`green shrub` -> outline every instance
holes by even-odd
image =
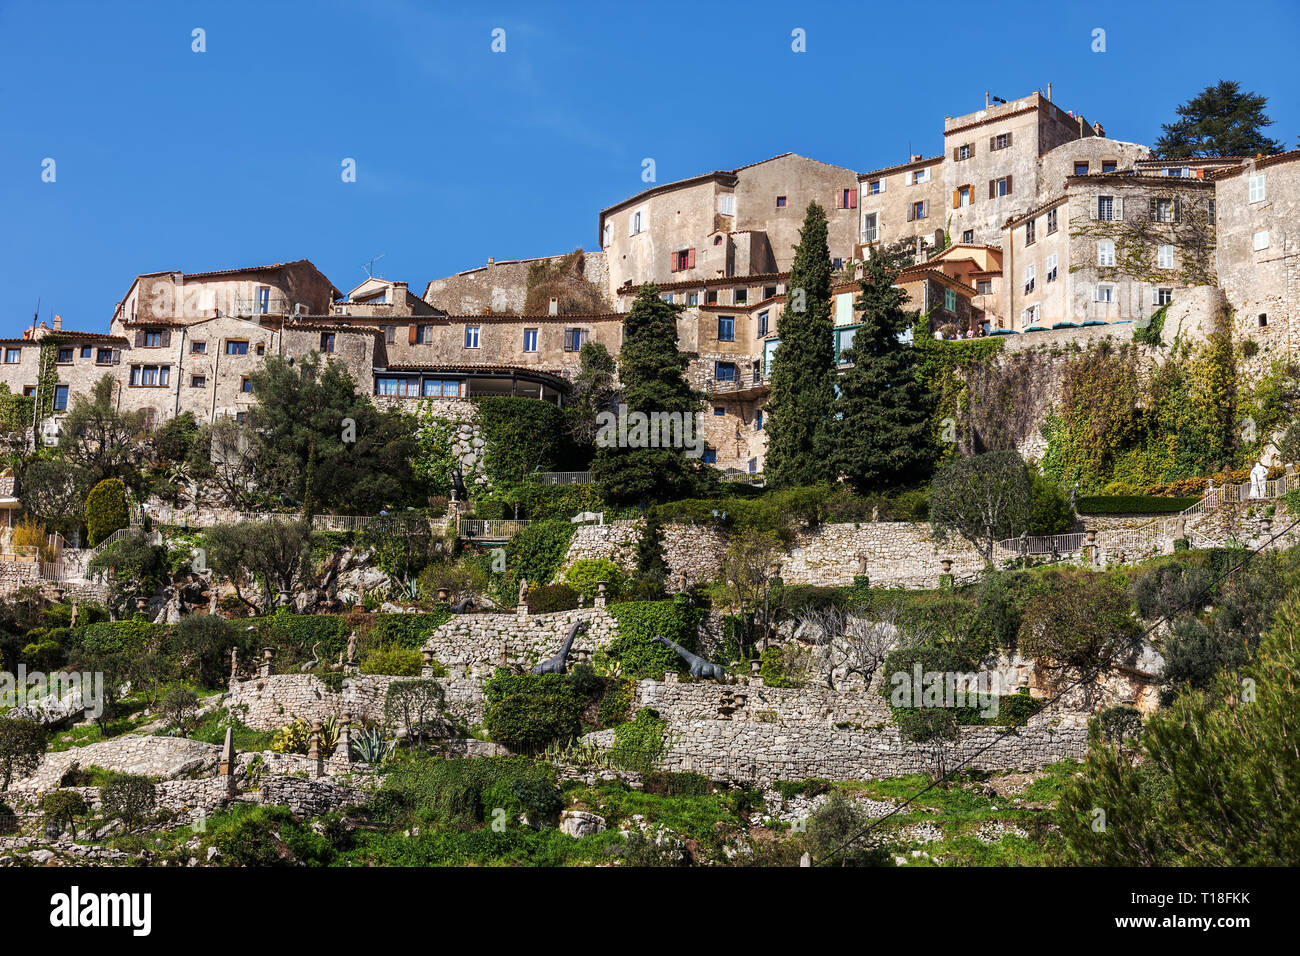
[[[83,795],[79,792],[67,790],[56,790],[45,794],[41,802],[41,811],[47,822],[56,826],[69,829],[75,840],[76,834],[76,819],[87,815],[90,809]]]
[[[554,584],[529,588],[528,599],[529,606],[532,613],[550,613],[571,610],[577,608],[579,604],[579,593],[566,584]]]
[[[484,726],[492,740],[516,751],[537,751],[556,741],[567,742],[579,734],[586,702],[577,692],[568,675],[547,674],[543,675],[503,675],[492,678],[483,686],[487,705],[484,718]]]
[[[668,723],[652,708],[647,707],[637,711],[632,720],[619,725],[614,729],[615,741],[607,754],[612,765],[627,770],[646,773],[656,769],[666,749],[666,738]]]
[[[565,584],[589,600],[596,596],[598,582],[606,582],[608,596],[612,599],[622,594],[625,577],[622,567],[611,559],[581,559],[574,562],[565,573]]]
[[[350,629],[344,617],[336,615],[318,615],[296,614],[285,608],[279,608],[271,615],[255,619],[257,639],[261,646],[276,648],[275,662],[278,669],[283,669],[308,660],[318,643],[318,660],[333,661],[345,650]]]
[[[513,580],[517,582],[520,577],[526,578],[530,584],[543,584],[551,582],[558,571],[576,528],[571,522],[560,520],[548,520],[532,523],[521,530],[506,544],[507,564]]]
[[[148,778],[139,774],[111,774],[109,781],[100,787],[101,808],[106,816],[119,820],[129,829],[141,822],[154,810],[156,803],[155,784]]]
[[[73,644],[92,654],[137,654],[160,645],[167,635],[166,626],[142,620],[132,620],[101,622],[77,629],[73,635]]]
[[[387,644],[371,648],[360,658],[359,667],[362,674],[385,675],[408,677],[420,677],[422,667],[422,654],[418,649],[392,644]]]
[[[394,764],[369,810],[392,825],[426,823],[461,829],[470,829],[498,819],[498,809],[509,827],[514,825],[520,815],[525,813],[531,821],[549,817],[561,807],[554,769],[548,764],[524,758],[463,758],[441,759],[423,757]]]
[[[423,646],[432,630],[451,619],[452,614],[448,605],[441,605],[431,612],[411,614],[379,614],[375,616],[369,638],[376,644],[386,646],[390,645],[417,649]]]
[[[1076,511],[1080,514],[1166,514],[1180,512],[1197,503],[1201,499],[1196,497],[1164,497],[1133,495],[1119,495],[1117,496],[1089,496],[1079,497],[1076,501]]]
[[[130,525],[125,483],[115,478],[102,480],[92,488],[86,500],[85,513],[88,541],[89,546],[93,547],[117,531]]]
[[[699,611],[682,596],[671,600],[647,602],[623,602],[610,605],[609,609],[618,624],[617,634],[608,647],[607,654],[619,664],[624,677],[661,679],[668,670],[684,671],[685,665],[674,651],[652,640],[654,636],[660,635],[691,651],[696,649]]]

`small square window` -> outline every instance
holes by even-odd
[[[1267,230],[1257,232],[1253,234],[1253,251],[1262,251],[1268,249],[1270,244],[1270,239],[1269,232]]]
[[[242,393],[251,394],[253,389],[250,379],[246,376],[241,378],[241,384],[240,389]]]
[[[472,326],[465,326],[464,348],[480,348],[480,327]]]
[[[713,416],[718,417],[725,416],[725,407],[721,406],[714,406],[713,409]]]
[[[1173,290],[1170,288],[1159,288],[1156,291],[1155,300],[1156,306],[1164,306],[1169,305],[1172,301],[1172,296]]]
[[[734,317],[728,316],[718,316],[718,328],[717,335],[718,341],[735,341],[734,328]]]
[[[962,234],[962,243],[968,245],[974,243],[974,230],[965,230]]]
[[[777,196],[776,200],[776,204],[777,208],[785,208],[787,205],[787,196]]]
[[[191,343],[190,350],[191,354],[202,354],[206,353],[206,342],[202,340],[192,340]]]
[[[193,375],[191,381],[191,388],[206,388],[206,377],[202,375]]]
[[[717,454],[716,449],[706,447],[703,453],[703,462],[709,464],[716,464],[717,458]]]
[[[538,351],[538,329],[525,329],[523,334],[524,338],[523,347],[524,352],[533,353]]]
[[[57,359],[57,364],[71,364],[74,360],[74,349],[70,347],[58,348]]]
[[[80,350],[80,357],[83,359],[90,359],[92,356],[92,346],[82,346]]]
[[[1089,161],[1076,161],[1074,164],[1074,175],[1087,175],[1089,171]]]

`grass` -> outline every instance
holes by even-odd
[[[260,731],[247,727],[236,717],[231,717],[224,707],[205,716],[194,728],[188,736],[195,740],[220,745],[224,743],[227,723],[233,728],[233,746],[240,751],[262,751],[268,749],[276,731]]]

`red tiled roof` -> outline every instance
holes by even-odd
[[[1260,158],[1255,161],[1254,168],[1258,170],[1282,163],[1294,161],[1300,158],[1300,148],[1275,154]],[[1214,180],[1225,179],[1240,173],[1249,167],[1244,164],[1242,165],[1214,171],[1206,175],[1207,179]]]
[[[936,156],[894,165],[859,174],[858,178],[860,182],[869,179],[909,169],[927,166],[942,162],[944,158],[943,154]]]

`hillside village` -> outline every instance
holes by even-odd
[[[424,285],[373,276],[343,292],[307,258],[259,266],[141,273],[128,282],[105,331],[74,331],[57,315],[0,344],[0,865],[1068,865],[1223,865],[1295,862],[1297,757],[1276,744],[1293,730],[1300,561],[1300,313],[1300,151],[1163,158],[1054,103],[1050,89],[943,119],[940,151],[862,173],[791,153],[648,188],[597,212],[597,248],[487,264]],[[1268,809],[1265,837],[1244,817],[1207,836],[1186,819],[1208,799]],[[1197,727],[1200,760],[1239,771],[1214,780],[1179,759]],[[1108,810],[1110,830],[1089,825],[1096,806]]]

